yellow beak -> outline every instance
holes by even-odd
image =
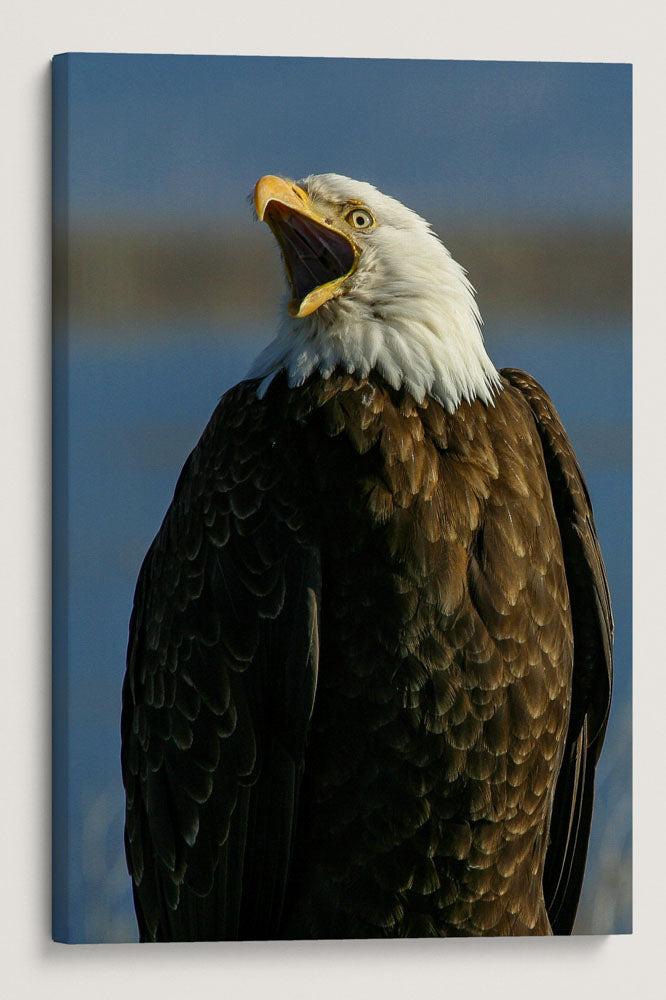
[[[255,186],[254,193],[254,205],[259,221],[264,221],[266,208],[270,201],[276,201],[302,214],[320,220],[317,215],[308,209],[309,199],[306,193],[295,184],[290,184],[281,177],[273,175],[266,175],[259,179]]]
[[[254,205],[259,220],[267,222],[274,234],[281,249],[292,294],[288,309],[291,315],[300,318],[309,315],[326,302],[341,293],[343,284],[356,268],[360,251],[349,237],[334,226],[331,219],[325,218],[314,207],[307,193],[295,184],[273,175],[266,175],[257,182],[254,192]]]

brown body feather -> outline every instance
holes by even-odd
[[[587,493],[570,445],[544,390],[522,373],[507,371],[493,406],[463,402],[452,415],[428,397],[421,405],[376,377],[360,380],[339,373],[290,389],[279,375],[261,400],[252,381],[227,393],[182,472],[172,506],[141,570],[132,618],[123,711],[123,771],[127,794],[126,845],[142,939],[532,934],[570,932],[582,879],[592,802],[592,782],[610,695],[612,616]]]

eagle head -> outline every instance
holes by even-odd
[[[366,379],[374,369],[395,388],[406,388],[418,402],[430,393],[452,412],[463,399],[480,398],[489,404],[500,380],[484,349],[474,292],[465,274],[424,219],[392,197],[383,194],[370,184],[335,174],[321,174],[297,181],[272,175],[263,176],[254,187],[254,206],[259,219],[268,223],[281,249],[289,291],[287,306],[276,341],[258,358],[250,374],[265,377],[266,385],[277,371],[286,368],[291,385],[301,384],[315,371],[328,378],[336,368]]]

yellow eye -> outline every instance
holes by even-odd
[[[346,215],[346,221],[356,229],[368,229],[374,224],[374,220],[371,214],[366,209],[354,208]]]

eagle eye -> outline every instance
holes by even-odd
[[[370,212],[364,209],[354,208],[346,215],[346,221],[356,229],[368,229],[374,224],[374,220]]]

